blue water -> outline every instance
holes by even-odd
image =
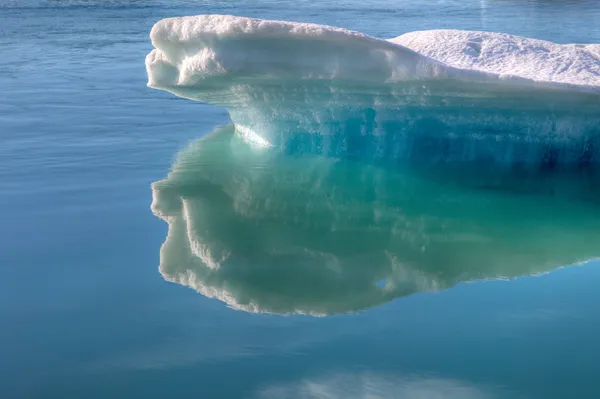
[[[146,88],[144,57],[152,48],[147,35],[155,21],[165,17],[206,13],[223,13],[264,18],[315,22],[346,27],[381,37],[393,37],[408,31],[439,28],[490,30],[567,43],[600,43],[600,4],[594,0],[562,1],[319,1],[62,1],[0,0],[0,375],[0,398],[168,398],[187,397],[212,398],[598,398],[600,320],[598,263],[566,267],[538,276],[525,276],[512,280],[461,283],[438,292],[417,292],[359,312],[321,317],[272,315],[234,310],[179,284],[167,283],[157,269],[169,225],[151,213],[152,183],[164,179],[189,148],[187,144],[228,123],[227,111]],[[593,218],[585,228],[596,232]],[[574,238],[585,230],[573,228]]]

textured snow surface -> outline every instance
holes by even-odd
[[[579,89],[600,89],[600,45],[565,45],[497,33],[444,30],[409,33],[388,41],[357,32],[314,24],[264,20],[222,15],[201,15],[188,17],[169,18],[158,22],[152,29],[151,38],[156,49],[146,58],[150,86],[159,88],[192,85],[200,78],[228,75],[334,79],[387,82],[432,78],[454,77],[462,80],[485,81],[501,78],[516,77],[547,83],[576,85]]]
[[[545,41],[499,33],[455,30],[432,30],[428,31],[409,32],[389,41],[412,49],[420,53],[457,68],[477,70],[507,76],[517,76],[532,80],[564,83],[596,87],[600,86],[600,44],[571,44],[563,45]]]
[[[156,48],[147,58],[146,62],[149,74],[149,85],[158,88],[173,86],[193,86],[199,78],[230,76],[282,78],[345,79],[356,81],[368,81],[405,80],[448,73],[444,65],[424,58],[406,48],[356,32],[325,26],[217,15],[202,15],[194,17],[170,18],[157,23],[151,31],[152,42]]]

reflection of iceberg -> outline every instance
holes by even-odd
[[[463,381],[429,376],[425,377],[421,375],[403,375],[368,373],[342,373],[330,375],[326,377],[308,378],[292,383],[269,386],[263,389],[254,397],[258,399],[272,399],[279,398],[300,399],[304,398],[323,399],[382,399],[397,398],[416,399],[420,398],[457,399],[492,399],[502,397],[520,398],[512,392],[508,393],[498,388],[494,389],[486,386],[479,386]]]
[[[547,272],[557,267],[584,261],[598,256],[600,252],[600,212],[593,182],[584,183],[584,179],[527,177],[523,172],[521,181],[488,176],[483,187],[479,181],[460,172],[460,179],[453,180],[450,171],[443,176],[432,172],[417,174],[346,160],[329,159],[311,155],[289,156],[251,148],[241,142],[231,127],[226,127],[194,143],[180,154],[167,179],[153,184],[153,212],[169,223],[168,236],[161,250],[160,271],[166,279],[191,287],[207,296],[220,299],[235,308],[258,312],[328,314],[361,309],[416,292],[443,289],[464,281],[513,277]]]
[[[363,158],[367,157],[417,160],[421,162],[467,160],[489,163],[523,162],[555,165],[569,163],[600,163],[600,45],[565,45],[494,33],[450,31],[412,32],[390,40],[380,40],[361,33],[323,26],[214,15],[164,19],[154,26],[151,36],[155,49],[147,56],[146,63],[150,87],[171,91],[180,96],[227,107],[236,126],[248,139],[292,152],[314,152]]]

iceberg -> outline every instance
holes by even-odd
[[[596,177],[584,171],[548,174],[534,168],[512,171],[496,169],[469,171],[448,168],[414,169],[311,154],[292,155],[250,147],[230,124],[192,143],[179,153],[168,177],[152,184],[152,212],[168,223],[168,235],[160,251],[160,272],[166,280],[187,286],[208,297],[219,299],[233,308],[250,312],[323,315],[357,311],[419,292],[439,291],[464,282],[544,274],[562,266],[582,263],[600,257],[600,191]]]
[[[411,32],[390,40],[378,39],[362,33],[327,26],[220,15],[201,15],[160,20],[152,29],[151,39],[155,49],[145,58],[149,86],[186,98],[227,108],[239,135],[252,145],[288,153],[312,153],[341,157],[433,164],[469,161],[484,165],[535,164],[549,170],[600,164],[600,44],[560,44],[497,33],[443,30]]]
[[[543,274],[560,267],[582,263],[600,257],[600,178],[600,45],[560,44],[496,33],[442,30],[410,32],[389,41],[335,27],[219,15],[162,19],[152,28],[151,37],[155,49],[145,58],[149,86],[189,99],[227,108],[232,122],[181,150],[168,178],[152,184],[152,212],[168,223],[168,235],[161,248],[159,270],[166,280],[185,285],[208,297],[219,299],[233,308],[250,312],[322,315],[359,311],[413,293],[444,290],[459,283]]]

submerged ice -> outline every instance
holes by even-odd
[[[553,168],[565,165],[587,165],[600,163],[600,45],[559,44],[496,33],[440,30],[408,33],[391,40],[382,40],[361,33],[326,26],[216,15],[163,19],[152,28],[151,38],[155,49],[145,59],[150,87],[169,91],[179,96],[226,107],[238,131],[248,142],[290,153],[317,153],[355,158],[393,159],[424,163],[471,161],[488,164],[531,163]]]
[[[495,169],[469,174],[464,171],[383,167],[348,159],[335,159],[309,154],[294,156],[252,148],[242,141],[230,125],[193,143],[179,154],[168,178],[153,184],[153,212],[168,223],[168,235],[160,251],[160,271],[165,279],[188,286],[206,296],[224,301],[231,307],[252,312],[299,313],[322,315],[359,310],[417,292],[442,290],[461,282],[490,279],[505,279],[548,272],[559,267],[600,257],[600,193],[593,177],[583,173],[545,175],[535,168],[503,173]]]

